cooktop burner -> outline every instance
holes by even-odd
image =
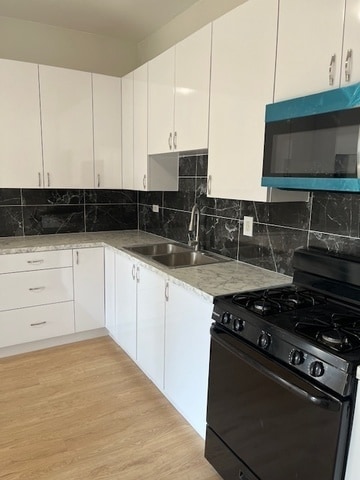
[[[237,294],[233,296],[232,301],[236,304],[256,313],[264,316],[303,308],[325,303],[326,299],[324,296],[311,291],[299,288],[294,285],[284,287],[264,290],[242,294]]]

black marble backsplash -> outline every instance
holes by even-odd
[[[308,203],[266,203],[210,198],[206,197],[207,183],[207,155],[195,155],[181,157],[179,168],[179,192],[135,192],[124,190],[62,190],[40,189],[0,189],[0,236],[18,236],[131,229],[140,229],[186,243],[191,209],[194,203],[198,203],[201,212],[200,227],[200,238],[201,248],[281,273],[292,274],[292,258],[294,249],[303,246],[314,246],[339,253],[346,253],[360,256],[360,194],[313,192]],[[242,232],[244,214],[254,217],[254,237],[245,237]],[[159,213],[152,212],[152,205],[159,205]]]
[[[0,189],[0,236],[18,236],[83,232],[118,230],[137,228],[137,192],[121,190],[74,190],[40,189]]]
[[[360,255],[359,221],[360,211],[359,194],[344,193],[312,192],[309,202],[267,203],[207,198],[206,194],[207,170],[207,155],[199,155],[188,157],[181,157],[179,169],[179,192],[159,192],[139,193],[139,229],[165,236],[178,241],[187,242],[187,233],[192,205],[197,202],[201,211],[200,234],[201,248],[225,255],[229,257],[281,273],[292,274],[292,256],[295,249],[302,246],[313,246],[341,253]],[[254,237],[247,237],[242,234],[243,215],[248,215],[254,218]],[[160,205],[159,213],[152,212],[152,204]]]

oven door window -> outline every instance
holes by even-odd
[[[307,480],[311,479],[332,480],[341,480],[343,472],[343,458],[345,454],[350,411],[349,402],[338,399],[322,391],[290,370],[278,364],[231,335],[212,332],[207,424],[216,434],[254,474],[262,480]]]

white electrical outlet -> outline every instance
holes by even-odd
[[[156,204],[152,205],[152,210],[154,213],[158,213],[159,211],[159,205],[154,205]]]
[[[246,236],[253,236],[253,217],[248,216],[244,216],[243,223],[243,235]]]

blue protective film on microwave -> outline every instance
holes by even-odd
[[[360,106],[360,83],[319,93],[284,101],[266,105],[266,122],[271,122],[288,119],[307,116],[352,108]]]
[[[325,178],[303,177],[262,177],[261,185],[263,186],[284,189],[309,190],[322,190],[335,191],[356,192],[360,192],[360,179],[356,178]]]

